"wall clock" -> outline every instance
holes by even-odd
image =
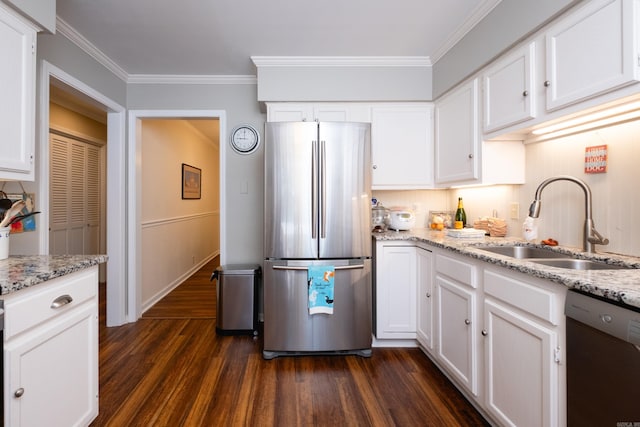
[[[252,126],[244,124],[236,127],[232,130],[230,138],[230,144],[235,151],[241,154],[249,154],[253,152],[258,148],[260,141],[260,136],[257,130]]]

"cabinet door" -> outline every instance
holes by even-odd
[[[433,291],[433,282],[432,251],[417,247],[416,250],[417,270],[418,292],[417,323],[417,340],[429,351],[433,350],[433,315],[433,302],[434,298]]]
[[[547,109],[551,110],[568,105],[611,89],[637,81],[637,42],[634,38],[634,24],[637,20],[638,1],[634,0],[599,0],[588,2],[582,7],[550,27],[546,34],[546,63]]]
[[[348,108],[346,105],[330,104],[319,104],[313,106],[313,120],[322,121],[345,122],[349,120],[348,115]]]
[[[458,381],[464,387],[474,395],[478,396],[478,380],[476,327],[475,293],[470,289],[437,274],[436,278],[437,310],[438,315],[437,350],[437,357],[444,366]]]
[[[0,128],[2,132],[0,143],[0,179],[34,180],[33,161],[35,142],[35,67],[36,31],[29,25],[0,3],[0,57],[2,61],[0,68],[0,81],[2,85],[0,92]]]
[[[384,245],[377,253],[380,263],[377,270],[376,295],[376,338],[391,338],[416,339],[416,301],[417,285],[416,248],[412,246],[394,246]]]
[[[372,183],[374,189],[432,188],[433,184],[433,128],[432,124],[433,110],[432,105],[422,105],[410,106],[378,106],[372,108]]]
[[[9,342],[5,347],[5,372],[6,384],[5,389],[9,395],[5,397],[5,425],[16,426],[39,426],[62,427],[88,425],[98,414],[98,328],[97,303],[94,301],[78,308],[69,314],[51,321],[18,339]]]
[[[439,184],[452,183],[456,182],[474,180],[479,178],[479,139],[478,116],[478,84],[476,78],[459,87],[436,102],[435,111],[435,182]]]
[[[533,426],[558,426],[558,392],[557,365],[554,360],[554,350],[557,345],[556,334],[532,320],[516,313],[499,304],[486,300],[484,304],[485,373],[486,408],[502,425]]]
[[[313,110],[311,104],[302,103],[298,104],[292,103],[269,103],[267,106],[267,121],[274,122],[290,122],[309,121],[313,121]]]
[[[535,41],[515,51],[497,62],[485,71],[483,76],[484,86],[484,131],[488,132],[503,128],[535,117],[535,94],[533,81],[535,61]]]

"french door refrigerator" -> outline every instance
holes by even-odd
[[[264,340],[263,358],[268,359],[282,355],[306,353],[352,353],[367,357],[371,355],[372,302],[371,257],[371,164],[370,125],[362,123],[320,122],[267,122],[265,132],[265,209],[263,282]],[[330,313],[311,313],[310,271],[325,268],[331,272],[332,292]]]

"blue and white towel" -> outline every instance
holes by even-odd
[[[310,315],[321,313],[328,314],[333,314],[334,290],[334,282],[335,270],[334,266],[308,266],[308,307]]]

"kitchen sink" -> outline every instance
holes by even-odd
[[[556,259],[570,259],[572,255],[569,255],[541,248],[525,246],[493,246],[489,247],[477,247],[477,249],[501,255],[503,255],[518,259],[545,259],[549,258]]]
[[[633,267],[624,266],[609,264],[603,262],[581,259],[574,259],[568,258],[566,259],[532,259],[531,262],[543,265],[561,268],[577,270],[597,270],[620,269],[632,269]]]

